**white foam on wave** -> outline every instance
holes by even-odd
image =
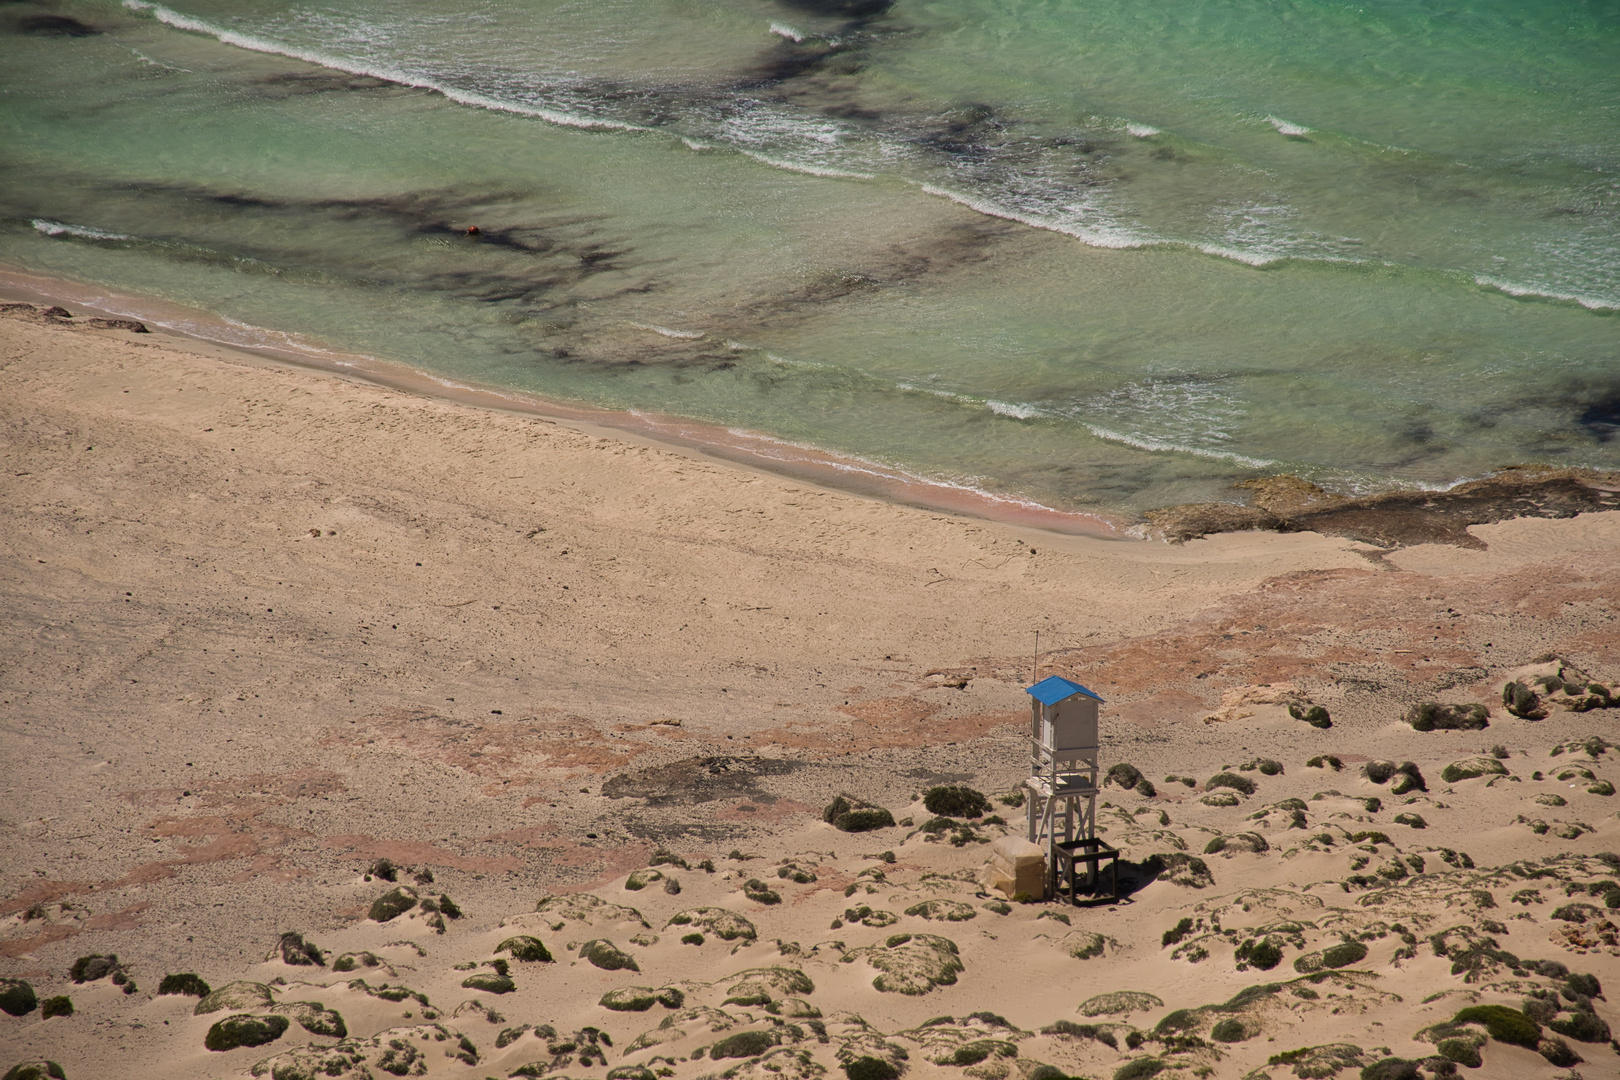
[[[1246,250],[1222,245],[1200,244],[1195,248],[1202,253],[1232,260],[1257,268],[1264,268],[1276,265],[1286,260],[1290,256],[1282,256],[1259,251]]]
[[[983,404],[979,399],[947,390],[929,387],[924,387],[905,382],[896,382],[896,387],[903,391],[921,393],[966,405],[979,406]]]
[[[1211,459],[1228,461],[1254,469],[1273,468],[1280,464],[1276,460],[1257,458],[1233,452],[1184,445],[1144,436],[1126,434],[1089,423],[1083,423],[1084,427],[1096,437],[1149,451],[1183,453]]]
[[[738,153],[775,168],[826,178],[869,180],[877,179],[874,174],[792,161],[744,148],[736,148]]]
[[[45,219],[31,219],[31,225],[37,231],[48,236],[71,236],[87,239],[115,241],[129,241],[137,238],[130,235],[115,233],[87,226],[82,226]]]
[[[1303,125],[1284,120],[1272,115],[1268,115],[1264,118],[1282,135],[1295,138],[1303,138],[1311,133],[1312,129]]]
[[[129,46],[129,51],[137,57],[142,63],[172,71],[184,73],[190,73],[190,69],[181,68],[155,59]]]
[[[1135,138],[1144,139],[1153,137],[1162,133],[1161,129],[1145,124],[1133,122],[1127,122],[1125,128],[1128,134]]]
[[[1482,275],[1476,275],[1473,280],[1480,286],[1494,289],[1510,296],[1521,298],[1530,297],[1576,303],[1590,310],[1620,310],[1620,300],[1604,299],[1541,287],[1524,285]]]
[[[1025,403],[1010,403],[992,399],[982,398],[943,389],[921,386],[906,382],[896,382],[896,387],[903,391],[921,393],[975,408],[982,408],[1002,417],[1023,420],[1032,419],[1046,414],[1039,407]]]
[[[1090,229],[1032,214],[1019,212],[983,198],[963,194],[922,182],[910,181],[927,194],[946,199],[985,215],[1015,222],[1037,228],[1070,236],[1094,247],[1123,250],[1140,248],[1164,242],[1119,230]]]
[[[802,42],[806,36],[803,32],[787,24],[778,21],[774,21],[769,24],[769,32],[797,43]]]
[[[332,69],[438,93],[456,103],[484,109],[521,115],[568,127],[631,131],[649,131],[645,127],[624,122],[585,116],[510,101],[450,86],[418,74],[384,65],[369,64],[310,49],[299,48],[253,35],[230,30],[146,0],[122,0],[125,9],[148,15],[174,28],[213,37],[221,43],[251,51],[283,56]]]
[[[706,336],[705,332],[699,331],[682,331],[658,325],[631,321],[630,325],[636,328],[648,331],[670,338],[691,340],[700,339]]]
[[[319,357],[341,366],[356,366],[356,361],[361,360],[383,363],[379,358],[368,354],[330,350],[313,344],[299,334],[270,329],[221,315],[220,320],[240,332],[240,336],[229,343],[281,349]],[[206,336],[188,325],[185,332],[194,336]]]
[[[986,398],[984,405],[993,413],[1005,417],[1022,420],[1031,419],[1041,415],[1041,411],[1034,406],[1022,403],[1008,403]]]

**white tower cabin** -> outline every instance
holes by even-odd
[[[1071,900],[1077,899],[1077,864],[1084,864],[1086,887],[1095,888],[1101,861],[1109,860],[1114,885],[1113,894],[1117,895],[1117,851],[1096,839],[1096,800],[1099,784],[1099,706],[1104,700],[1092,691],[1061,676],[1051,676],[1026,689],[1032,698],[1031,741],[1031,775],[1025,785],[1030,795],[1028,802],[1028,839],[1047,853],[1047,899],[1066,886]]]

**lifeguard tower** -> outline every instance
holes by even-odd
[[[1050,899],[1066,888],[1071,902],[1077,901],[1079,864],[1085,865],[1085,887],[1095,895],[1101,863],[1108,860],[1111,886],[1108,899],[1118,898],[1117,864],[1119,852],[1096,838],[1096,803],[1099,784],[1099,706],[1104,701],[1092,690],[1059,676],[1049,676],[1026,689],[1032,699],[1031,740],[1031,775],[1024,785],[1028,791],[1028,840],[1045,851],[1047,869],[1046,898]]]

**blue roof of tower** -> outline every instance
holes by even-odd
[[[1083,694],[1099,702],[1104,700],[1096,693],[1081,685],[1059,676],[1050,676],[1025,690],[1043,704],[1049,706],[1077,694]]]

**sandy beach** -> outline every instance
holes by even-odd
[[[1166,1076],[1350,1077],[1396,1057],[1376,1078],[1462,1074],[1487,1077],[1620,1076],[1605,988],[1620,987],[1619,862],[1615,706],[1575,712],[1575,687],[1620,681],[1620,511],[1477,524],[1458,542],[1387,547],[1313,532],[1224,532],[1182,542],[1080,535],[884,502],[573,419],[474,407],[189,340],[16,315],[0,319],[1,754],[7,763],[0,887],[0,976],[72,1002],[72,1016],[0,1015],[0,1067],[48,1058],[69,1077],[539,1076],[811,1079],[845,1067],[851,1080],[963,1074],[982,1080]],[[1150,785],[1107,788],[1103,824],[1130,864],[1129,897],[1115,906],[1008,904],[978,881],[990,841],[1022,826],[1011,796],[1027,772],[1027,696],[1038,629],[1041,673],[1071,676],[1104,697],[1104,766],[1130,763]],[[207,1034],[227,1015],[292,1018],[272,1040],[215,1052]],[[966,785],[992,797],[986,812],[943,826],[921,797],[938,785]],[[838,793],[891,810],[896,826],[848,835],[822,819]],[[1407,719],[1423,702],[1485,706],[1488,728],[1418,731]],[[1540,684],[1541,717],[1511,714],[1503,684],[1568,679],[1564,694]],[[220,999],[157,993],[165,976],[188,972]],[[1458,1018],[1473,1006],[1508,1006],[1521,1024]],[[117,955],[97,979],[69,977],[79,957]],[[379,896],[413,888],[404,912],[378,921]],[[611,940],[636,966],[603,967],[595,940]],[[521,960],[520,934],[540,939],[551,960]],[[1367,765],[1412,762],[1421,785]],[[1247,962],[1263,940],[1282,950],[1272,967]],[[1329,712],[1326,729],[1292,717],[1288,706]],[[297,950],[287,932],[319,945],[319,965]]]

